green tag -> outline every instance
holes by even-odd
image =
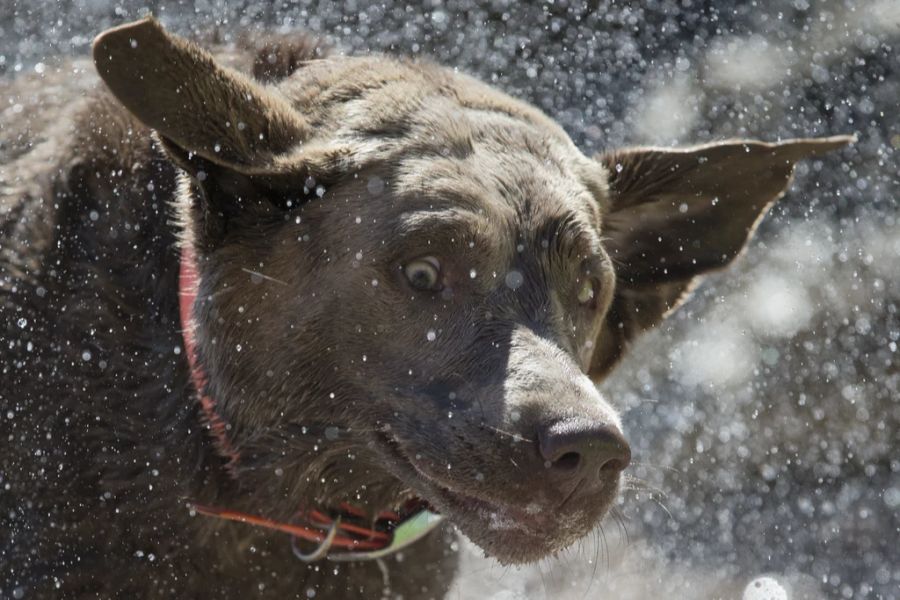
[[[394,529],[391,543],[384,548],[372,551],[329,553],[326,558],[335,561],[373,560],[384,557],[394,553],[417,541],[437,527],[445,519],[442,515],[426,510],[422,510],[404,521]]]

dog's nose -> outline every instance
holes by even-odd
[[[627,442],[616,426],[606,423],[598,423],[580,419],[570,419],[557,422],[540,430],[538,436],[539,449],[547,467],[561,475],[578,476],[588,476],[595,473],[598,478],[618,474],[631,462],[631,451]]]

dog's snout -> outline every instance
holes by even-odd
[[[546,467],[560,474],[577,475],[583,477],[596,473],[596,477],[617,474],[626,468],[631,459],[630,447],[617,427],[613,424],[592,422],[581,420],[564,420],[541,429],[538,434],[538,444],[540,453]]]

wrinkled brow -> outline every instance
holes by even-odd
[[[436,209],[418,210],[405,212],[400,215],[397,222],[397,235],[402,238],[415,237],[434,235],[439,233],[444,236],[458,237],[462,238],[479,234],[487,228],[487,220],[484,215],[470,210],[459,208],[438,208]]]
[[[573,212],[551,218],[544,222],[535,232],[535,243],[539,243],[561,256],[572,258],[586,258],[600,253],[601,241],[599,234],[581,215]]]

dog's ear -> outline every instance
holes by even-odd
[[[596,380],[602,379],[621,357],[629,341],[641,332],[654,326],[681,303],[700,275],[727,265],[739,254],[768,208],[783,194],[789,184],[796,161],[844,146],[853,141],[853,137],[837,136],[828,138],[791,140],[775,144],[738,140],[682,149],[637,148],[603,154],[598,157],[609,173],[609,196],[603,218],[603,236],[617,273],[616,293],[592,359],[589,374]]]
[[[102,32],[93,42],[93,58],[100,76],[119,101],[144,124],[153,129],[173,146],[219,165],[250,172],[263,172],[275,166],[278,157],[308,137],[306,122],[284,99],[241,74],[218,64],[211,55],[192,43],[167,33],[157,21],[150,17]]]
[[[300,147],[309,137],[309,123],[279,93],[217,63],[211,55],[192,43],[169,34],[151,17],[104,31],[93,42],[93,58],[99,74],[115,97],[140,121],[155,131],[167,153],[176,164],[193,176],[203,205],[195,208],[206,221],[215,221],[215,215],[239,214],[261,196],[269,195],[279,188],[303,189],[303,182],[311,176],[319,180],[322,155]]]

